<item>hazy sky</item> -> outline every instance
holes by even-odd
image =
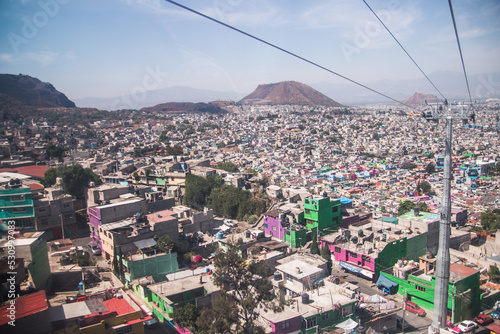
[[[343,81],[333,75],[208,20],[161,0],[1,0],[0,5],[0,73],[23,73],[51,83],[71,99],[86,97],[109,97],[172,86],[185,86],[223,91],[228,90],[250,93],[258,84],[294,80],[308,84]],[[183,4],[259,37],[353,79],[365,84],[375,81],[420,78],[421,74],[392,39],[361,0],[326,0],[322,1],[284,0],[178,0]],[[447,0],[366,0],[428,75],[436,71],[462,71]],[[500,72],[500,0],[454,0],[453,5],[468,74]]]

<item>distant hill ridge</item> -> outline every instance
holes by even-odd
[[[435,103],[441,101],[435,96],[430,94],[426,94],[418,92],[417,91],[414,95],[402,101],[402,103],[403,103],[410,106],[415,106],[422,105],[426,103],[426,101],[429,103]]]
[[[159,112],[163,112],[171,114],[182,113],[209,113],[213,114],[226,113],[228,112],[217,105],[212,103],[208,103],[176,102],[169,102],[167,103],[163,103],[150,107],[142,108],[142,110],[148,111]]]
[[[310,87],[302,83],[294,81],[284,81],[284,82],[259,85],[253,92],[242,99],[239,103],[246,104],[259,104],[282,105],[286,104],[297,105],[304,105],[334,107],[343,107],[342,105]]]
[[[0,109],[7,111],[15,111],[24,110],[32,108],[74,108],[77,106],[62,93],[55,89],[52,84],[43,82],[36,78],[25,75],[0,74]]]

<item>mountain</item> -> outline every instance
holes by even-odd
[[[330,83],[332,82],[320,82],[318,83],[310,83],[311,87],[322,92],[327,96],[334,97],[342,104],[353,105],[380,103],[392,104],[396,103],[363,88],[348,82]],[[360,82],[367,86],[400,101],[410,96],[415,92],[432,92],[442,100],[445,100],[442,97],[424,77],[415,79],[385,80],[370,82]],[[450,71],[438,71],[428,75],[431,80],[442,93],[450,102],[454,100],[468,100],[468,94],[463,73]],[[481,100],[489,98],[500,98],[500,89],[498,89],[500,81],[500,72],[487,73],[468,75],[469,85],[471,90],[472,100],[476,99]]]
[[[210,103],[202,103],[180,102],[170,102],[168,103],[164,103],[151,107],[142,108],[141,110],[155,112],[162,112],[170,114],[189,113],[210,113],[212,114],[227,113],[227,111],[214,104]]]
[[[75,108],[75,103],[70,100],[62,93],[55,89],[52,84],[43,82],[36,78],[25,75],[0,74],[0,110],[9,111],[22,112],[42,108]]]
[[[414,95],[402,101],[402,103],[410,106],[414,106],[423,105],[427,103],[425,102],[431,103],[435,103],[441,101],[435,96],[430,94],[426,94],[418,92],[417,91]]]
[[[120,97],[103,98],[89,97],[74,100],[80,107],[91,107],[103,110],[138,109],[152,106],[169,101],[202,102],[208,102],[220,99],[232,100],[236,101],[242,98],[244,94],[232,91],[218,91],[208,90],[179,86],[175,86],[154,90],[147,90],[144,97],[139,100],[132,94],[124,95]]]
[[[239,103],[246,104],[266,104],[281,105],[285,104],[302,105],[316,105],[332,107],[342,107],[342,105],[310,87],[301,83],[293,81],[286,81],[278,83],[266,84],[259,85],[253,92],[242,99]]]

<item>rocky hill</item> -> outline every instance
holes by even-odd
[[[150,107],[143,108],[140,110],[155,112],[162,112],[170,114],[189,113],[210,113],[212,114],[227,113],[227,111],[219,107],[218,105],[210,103],[202,103],[180,102],[169,102],[160,104]]]
[[[49,83],[43,82],[36,78],[25,75],[0,74],[0,109],[7,111],[12,111],[19,112],[36,109],[45,108],[76,108],[75,104],[62,93],[57,90]]]
[[[403,101],[402,102],[407,105],[414,106],[421,105],[425,104],[426,100],[429,103],[435,103],[441,101],[435,96],[430,94],[426,94],[418,92],[417,91],[414,95],[408,98]]]
[[[242,99],[239,103],[246,104],[262,104],[281,105],[285,104],[302,105],[313,105],[332,107],[342,107],[342,105],[310,87],[301,83],[293,81],[283,81],[285,82],[259,85],[253,92]]]

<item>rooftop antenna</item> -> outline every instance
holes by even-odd
[[[439,333],[439,329],[446,328],[447,313],[448,291],[450,272],[450,258],[449,243],[450,245],[451,202],[452,140],[452,126],[453,120],[462,120],[464,123],[470,121],[475,122],[475,115],[471,104],[458,104],[448,105],[447,99],[443,104],[437,103],[428,103],[430,110],[423,113],[423,117],[428,121],[433,121],[437,123],[441,120],[445,120],[445,149],[444,166],[443,189],[440,218],[438,251],[436,259],[435,289],[434,296],[434,316],[432,325],[429,328],[429,334],[434,334]]]

